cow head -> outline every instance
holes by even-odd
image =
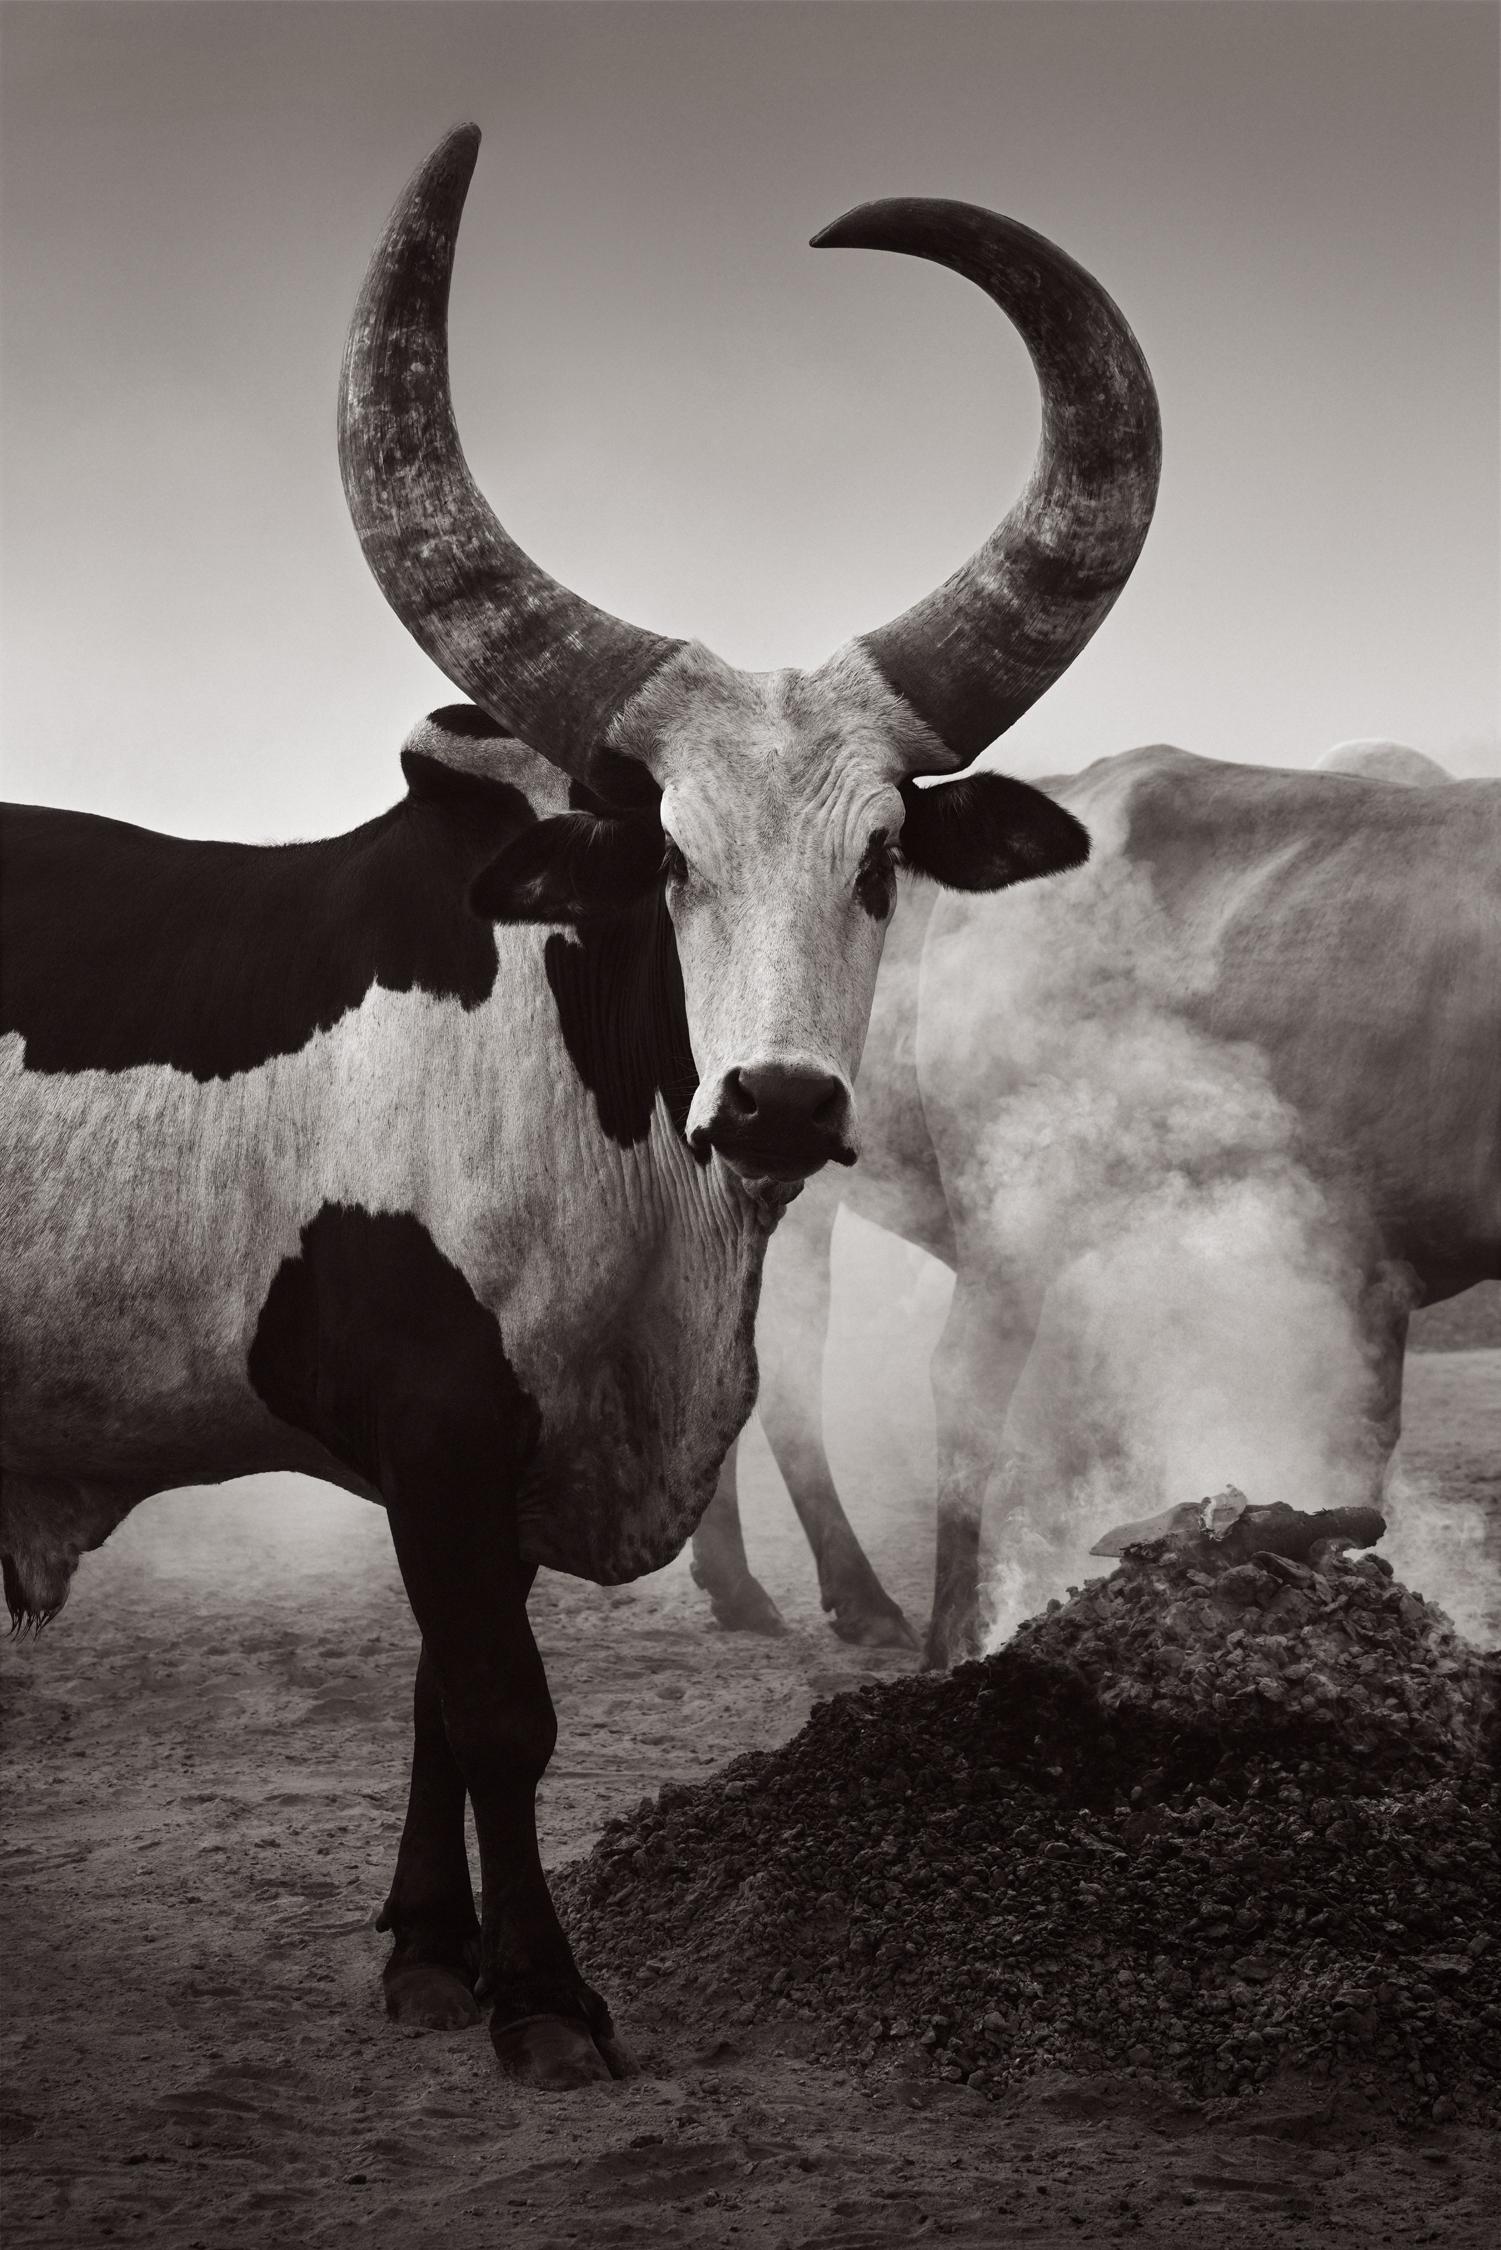
[[[933,594],[809,672],[742,673],[697,644],[667,639],[606,615],[550,578],[508,536],[471,480],[454,428],[447,369],[447,301],[456,233],[480,137],[471,126],[452,133],[411,181],[374,256],[351,328],[340,391],[340,454],[345,490],[363,550],[388,600],[423,647],[465,693],[575,779],[574,810],[530,827],[478,882],[475,904],[497,918],[567,921],[663,887],[675,932],[699,1085],[688,1120],[689,1144],[745,1176],[795,1179],[856,1154],[852,1092],[898,868],[984,890],[1078,864],[1089,848],[1079,824],[1041,793],[989,772],[927,790],[916,779],[955,773],[1025,711],[1082,648],[1129,576],[1151,518],[1161,450],[1154,391],[1131,331],[1105,293],[1062,253],[1026,228],[971,206],[927,199],[866,205],[815,239],[818,246],[880,246],[932,259],[974,279],[1017,323],[1041,378],[1044,413],[1040,453],[1025,494],[974,558]]]

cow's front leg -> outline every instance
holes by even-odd
[[[519,1560],[511,1495],[458,1470],[442,1483],[393,1464],[383,1478],[398,1561],[439,1689],[446,1735],[473,1809],[481,1862],[482,1904],[476,1997],[492,2005],[491,2037],[503,2069],[523,2083],[557,2091],[624,2074],[607,2006],[581,1978],[549,1894],[537,1846],[534,1798],[556,1742],[556,1721],[541,1659],[525,1608],[533,1572]],[[493,1443],[466,1444],[449,1426],[449,1460],[466,1465],[494,1458]]]
[[[480,2011],[473,1993],[480,1966],[480,1927],[474,1904],[465,1839],[466,1785],[445,1728],[436,1668],[424,1644],[418,1664],[413,1707],[413,1757],[407,1814],[392,1886],[377,1925],[393,1934],[393,1947],[383,1973],[387,2012],[405,2025],[427,2029],[460,2029],[478,2022]]]

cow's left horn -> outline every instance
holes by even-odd
[[[370,265],[346,343],[340,388],[339,453],[345,494],[364,555],[393,610],[452,682],[505,726],[572,774],[586,776],[618,710],[682,644],[627,624],[557,584],[509,537],[472,480],[460,447],[452,410],[448,369],[447,308],[456,234],[481,139],[477,126],[453,130],[415,175],[395,208]]]
[[[1153,512],[1160,469],[1160,427],[1153,381],[1132,330],[1105,291],[1060,249],[1025,226],[976,206],[939,199],[894,199],[862,205],[813,238],[813,247],[877,247],[918,256],[960,273],[980,286],[1014,323],[1028,348],[1043,391],[1042,439],[1031,478],[1020,500],[976,554],[937,590],[860,642],[889,681],[965,765],[1018,718],[1082,650],[1120,592],[1139,554]]]

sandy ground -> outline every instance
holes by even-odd
[[[524,2095],[498,2078],[486,2034],[399,2034],[380,2013],[378,1975],[386,1941],[372,1930],[400,1832],[414,1635],[378,1511],[293,1479],[150,1502],[80,1573],[68,1611],[38,1644],[4,1648],[4,2222],[8,2250],[135,2239],[166,2250],[353,2241],[458,2250],[489,2242],[798,2245],[843,2250],[918,2242],[1298,2245],[1334,2239],[1455,2250],[1492,2241],[1501,2177],[1479,2134],[1450,2126],[1413,2139],[1289,2085],[1252,2110],[1186,2108],[1144,2081],[1040,2084],[1005,2105],[925,2082],[876,2096],[729,2022],[707,2047],[644,2008],[623,2024],[642,2071],[609,2091],[563,2099]],[[806,1554],[759,1439],[743,1476],[752,1557],[793,1628],[780,1642],[717,1635],[683,1566],[613,1594],[549,1579],[534,1602],[562,1726],[541,1815],[551,1863],[582,1849],[613,1810],[795,1730],[814,1696],[911,1660],[844,1650],[821,1623]],[[1501,1558],[1501,1352],[1470,1349],[1410,1361],[1408,1464],[1456,1526],[1486,1521],[1492,1572]],[[913,1616],[924,1613],[932,1503],[892,1507],[868,1529],[875,1560]],[[862,1483],[892,1466],[892,1430],[856,1402],[836,1430],[835,1458],[858,1516]],[[882,1404],[899,1408],[898,1484],[924,1456],[923,1407],[908,1361],[886,1368]]]

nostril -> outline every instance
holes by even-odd
[[[738,1068],[733,1068],[726,1073],[723,1085],[723,1107],[738,1119],[749,1119],[757,1113],[757,1103],[754,1091]]]
[[[836,1080],[831,1080],[829,1092],[812,1112],[813,1120],[818,1126],[832,1130],[837,1129],[843,1124],[846,1105],[844,1087]]]

